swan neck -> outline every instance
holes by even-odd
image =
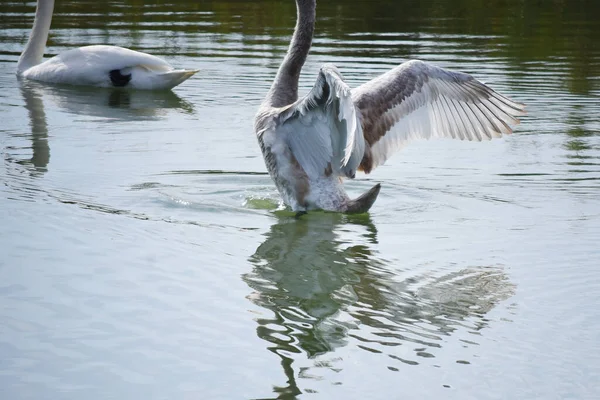
[[[21,73],[30,68],[41,63],[42,61],[51,23],[54,6],[54,0],[38,0],[36,10],[34,22],[29,38],[24,50],[19,59],[17,66],[17,72]]]
[[[293,36],[287,53],[279,69],[269,94],[267,97],[273,107],[282,107],[290,104],[294,102],[298,99],[298,84],[300,73],[308,55],[312,42],[315,24],[316,14],[316,0],[296,0],[297,10],[297,20]]]

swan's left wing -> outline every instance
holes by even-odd
[[[336,67],[332,65],[324,65],[320,71],[316,83],[308,95],[291,105],[283,109],[278,118],[277,125],[277,135],[285,135],[285,140],[295,158],[302,167],[309,177],[316,178],[320,176],[333,174],[353,178],[364,153],[364,140],[357,111],[352,101],[350,89],[343,80]]]
[[[360,113],[362,126],[367,146],[360,168],[368,173],[377,166],[382,164],[409,140],[442,137],[481,141],[512,133],[510,125],[518,123],[517,116],[524,114],[524,106],[501,95],[468,74],[448,71],[420,61],[413,60],[402,64],[381,76],[366,83],[352,91],[353,100]]]

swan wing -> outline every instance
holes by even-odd
[[[293,104],[284,108],[277,118],[277,135],[283,135],[286,143],[295,158],[309,177],[315,179],[323,175],[347,176],[353,178],[356,170],[361,161],[364,150],[364,140],[357,111],[352,101],[351,90],[346,84],[335,66],[327,64],[321,68],[315,85],[307,95]]]
[[[171,65],[161,58],[145,53],[125,48],[115,46],[99,45],[92,45],[70,50],[55,57],[56,61],[77,68],[88,70],[98,70],[104,72],[117,69],[129,68],[141,66],[149,70],[165,72],[174,69]]]
[[[379,77],[364,84],[352,91],[352,99],[359,112],[367,148],[359,169],[368,173],[374,168],[382,164],[408,141],[415,139],[425,139],[441,137],[481,141],[512,133],[511,125],[519,123],[517,116],[524,114],[524,106],[501,95],[468,74],[449,71],[417,60],[413,60],[402,64]]]

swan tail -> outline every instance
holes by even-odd
[[[174,70],[170,71],[164,72],[157,75],[158,81],[155,88],[158,89],[170,89],[180,84],[198,72],[200,70]]]
[[[360,213],[364,213],[368,211],[374,203],[377,198],[381,188],[381,184],[376,184],[367,192],[355,199],[347,202],[344,212],[347,213],[353,213],[357,214]]]

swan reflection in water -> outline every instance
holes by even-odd
[[[130,91],[118,89],[75,87],[45,84],[25,80],[20,82],[20,89],[28,115],[31,134],[25,134],[31,139],[32,158],[20,159],[15,155],[7,155],[8,161],[12,161],[25,166],[34,166],[29,170],[33,176],[46,172],[50,159],[50,149],[48,139],[49,128],[45,108],[51,110],[57,109],[61,111],[82,116],[102,118],[109,122],[116,121],[153,120],[165,118],[170,110],[175,110],[188,114],[192,114],[194,109],[192,104],[182,99],[172,91]]]
[[[266,239],[249,259],[254,269],[242,277],[252,289],[249,300],[271,312],[258,319],[257,335],[269,343],[268,349],[279,356],[288,381],[286,386],[273,389],[282,396],[293,396],[301,393],[296,381],[297,377],[310,377],[321,379],[325,368],[334,371],[343,368],[339,359],[327,359],[327,354],[352,342],[362,349],[388,357],[392,366],[399,362],[415,366],[435,356],[442,346],[444,335],[461,334],[473,342],[474,335],[489,324],[485,316],[494,306],[514,294],[514,286],[500,267],[448,268],[441,272],[428,269],[395,267],[381,258],[373,248],[377,245],[377,230],[368,215],[355,216],[317,212],[297,218],[280,218],[266,235]],[[303,359],[303,355],[313,360],[312,366],[294,371],[293,364],[296,358]]]
[[[136,91],[111,88],[94,88],[51,84],[27,81],[21,81],[22,89],[36,90],[43,96],[47,106],[54,106],[61,111],[84,116],[98,117],[109,120],[155,120],[165,118],[170,110],[176,110],[190,115],[195,111],[192,104],[171,91]]]
[[[33,166],[32,174],[36,174],[46,172],[50,157],[50,151],[48,143],[48,126],[41,93],[37,88],[26,85],[21,85],[21,93],[25,103],[25,107],[28,113],[29,123],[31,131],[31,141],[32,155],[31,159],[27,159],[19,161],[20,164]]]

